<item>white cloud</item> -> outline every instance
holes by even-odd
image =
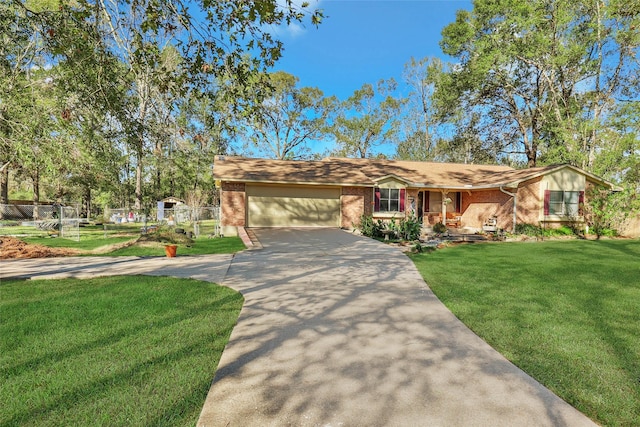
[[[295,38],[300,36],[306,32],[308,26],[312,25],[309,18],[303,21],[303,23],[293,22],[288,25],[284,24],[277,26],[270,25],[264,29],[278,38],[286,37]],[[315,9],[318,9],[322,0],[291,0],[291,6],[296,10],[302,10],[302,3],[308,3],[310,4],[304,9],[309,12],[309,16]],[[287,0],[277,0],[278,8],[285,9],[289,7]]]
[[[298,23],[292,23],[288,25],[273,26],[273,25],[268,27],[267,31],[278,38],[286,37],[295,38],[305,33],[307,28]]]

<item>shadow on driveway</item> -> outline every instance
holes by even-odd
[[[471,425],[566,426],[595,425],[587,418],[502,357],[473,333],[444,307],[426,285],[411,261],[397,249],[369,239],[357,237],[335,229],[297,229],[279,230],[255,229],[256,234],[265,249],[235,255],[223,284],[240,291],[245,296],[245,304],[221,360],[198,424],[202,426],[411,426],[466,426]]]

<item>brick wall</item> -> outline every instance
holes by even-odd
[[[351,229],[355,228],[359,222],[362,215],[371,215],[373,209],[372,202],[372,189],[364,187],[342,187],[341,196],[341,228]]]
[[[246,210],[246,204],[245,185],[244,183],[222,182],[221,195],[220,194],[221,204],[221,224],[223,228],[228,227],[232,227],[245,226]],[[229,232],[225,232],[225,234],[229,234]]]
[[[543,177],[538,177],[538,178],[521,183],[518,188],[517,193],[518,200],[517,201],[517,224],[529,224],[538,225],[542,212],[543,200],[541,200],[540,189],[540,184]]]
[[[466,192],[462,194],[462,226],[476,228],[480,229],[487,219],[493,216],[497,216],[497,221],[498,227],[507,230],[511,230],[513,221],[513,205],[512,198],[498,190],[486,190],[482,191],[474,191],[469,194]]]

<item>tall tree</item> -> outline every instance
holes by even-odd
[[[312,87],[297,88],[299,78],[282,71],[278,71],[269,75],[269,83],[273,91],[262,103],[257,113],[249,118],[246,134],[250,141],[262,154],[279,159],[287,159],[303,157],[309,153],[306,144],[310,141],[319,139],[323,137],[327,119],[333,111],[335,103],[335,98],[325,98],[323,93],[320,89]]]
[[[403,119],[402,128],[403,137],[398,146],[397,153],[398,158],[409,160],[433,160],[436,156],[437,141],[441,138],[441,122],[437,116],[437,112],[433,100],[436,82],[440,79],[444,71],[444,65],[439,58],[424,58],[417,60],[413,56],[405,66],[403,75],[405,82],[410,89],[407,99],[406,107],[407,111]]]
[[[639,35],[635,29],[640,23],[637,2],[549,0],[536,2],[476,0],[472,11],[458,11],[455,22],[444,28],[441,44],[443,51],[459,60],[450,77],[438,89],[439,105],[445,107],[461,107],[467,112],[475,111],[488,117],[487,126],[481,129],[481,137],[495,145],[501,153],[518,153],[525,156],[528,166],[535,166],[542,155],[545,161],[565,160],[589,168],[598,149],[604,143],[597,136],[610,114],[609,108],[620,97],[637,88]],[[586,153],[586,159],[581,159],[577,152]]]
[[[19,156],[28,151],[27,135],[32,131],[31,120],[33,112],[30,108],[34,106],[33,95],[42,87],[47,86],[44,77],[32,78],[33,74],[31,71],[43,65],[39,60],[41,48],[37,41],[31,36],[32,30],[28,21],[18,13],[18,7],[11,3],[3,2],[0,5],[0,72],[0,169],[2,176],[0,183],[0,203],[8,203],[8,196],[9,168],[21,164]]]
[[[398,85],[393,79],[386,80],[382,79],[375,86],[367,83],[357,90],[346,100],[340,104],[338,113],[329,132],[335,137],[336,147],[333,153],[339,156],[367,158],[373,155],[372,149],[385,142],[393,142],[398,132],[399,122],[398,117],[406,100],[394,97],[393,93]]]
[[[126,132],[133,157],[130,162],[136,169],[135,207],[141,205],[145,158],[152,146],[149,113],[152,95],[171,93],[182,95],[189,93],[209,95],[226,100],[226,107],[237,111],[248,110],[265,95],[263,74],[281,55],[283,44],[268,31],[270,27],[309,20],[316,26],[322,18],[321,10],[309,10],[307,3],[299,5],[292,0],[238,1],[228,2],[157,0],[112,0],[101,2],[89,0],[66,2],[35,0],[24,2],[13,0],[13,15],[20,17],[19,30],[27,29],[41,38],[48,54],[48,63],[66,66],[66,85],[83,103],[109,112]],[[178,66],[167,66],[165,53],[172,46],[179,54]],[[10,43],[19,32],[9,32],[5,42]]]

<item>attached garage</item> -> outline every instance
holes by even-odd
[[[247,206],[247,227],[340,227],[340,197],[341,191],[339,187],[331,187],[291,185],[258,185],[246,184]]]

